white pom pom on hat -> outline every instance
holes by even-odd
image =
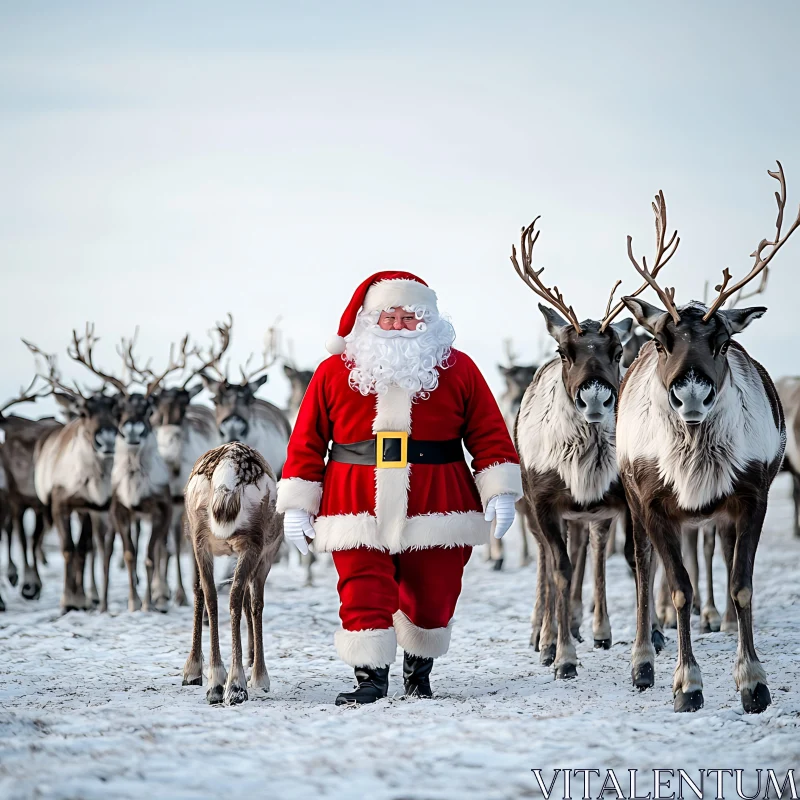
[[[424,306],[434,313],[438,311],[436,294],[422,279],[410,273],[401,271],[383,271],[373,275],[362,283],[356,290],[341,319],[337,335],[330,336],[326,343],[326,349],[333,355],[339,355],[345,352],[346,346],[345,338],[353,329],[358,313],[363,309],[367,311],[377,311],[389,308],[413,306]]]

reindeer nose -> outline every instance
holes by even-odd
[[[610,386],[599,381],[593,381],[582,386],[577,393],[575,400],[576,407],[584,416],[588,423],[600,423],[615,407],[615,395]]]
[[[669,389],[669,400],[671,408],[688,424],[692,425],[701,424],[713,406],[716,396],[716,390],[714,386],[705,380],[691,376],[679,383],[674,383]]]

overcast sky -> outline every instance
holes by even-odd
[[[725,265],[738,277],[747,272],[755,243],[774,232],[773,182],[765,174],[779,157],[787,170],[790,220],[800,201],[800,4],[793,2],[544,3],[214,2],[5,2],[0,9],[0,258],[2,281],[0,399],[30,378],[32,362],[19,337],[30,337],[46,349],[64,351],[71,327],[95,320],[103,366],[114,368],[113,343],[140,325],[143,354],[166,359],[168,343],[187,330],[198,336],[229,310],[234,314],[234,361],[260,346],[264,331],[278,315],[302,366],[317,364],[355,285],[377,269],[408,269],[433,285],[458,332],[457,346],[471,353],[496,389],[504,337],[511,337],[523,361],[539,354],[542,326],[534,295],[514,275],[507,256],[522,224],[542,214],[537,260],[583,318],[601,316],[615,278],[629,291],[639,284],[625,254],[625,235],[632,233],[637,253],[653,252],[651,196],[662,188],[683,243],[667,270],[681,301],[702,297],[704,281],[715,283]],[[800,256],[800,234],[776,258],[764,303],[771,311],[740,338],[774,375],[800,372],[796,296]],[[282,404],[287,388],[277,369],[262,394]]]

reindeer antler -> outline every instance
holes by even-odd
[[[674,288],[667,287],[663,289],[659,286],[655,279],[660,271],[674,255],[680,242],[677,230],[673,231],[669,241],[665,242],[667,226],[667,209],[663,191],[659,191],[651,205],[655,218],[656,240],[656,252],[652,268],[648,269],[646,259],[643,255],[641,267],[632,253],[632,236],[627,236],[627,248],[628,256],[635,269],[645,280],[643,284],[628,296],[635,297],[642,293],[648,286],[652,286],[676,324],[681,320],[674,302]],[[605,330],[612,321],[625,307],[624,302],[620,302],[611,310],[607,310],[607,314],[601,324],[601,331]],[[612,298],[615,291],[619,281],[612,292]]]
[[[280,322],[280,316],[268,330],[265,336],[264,347],[262,354],[262,361],[260,365],[248,373],[247,369],[253,357],[252,352],[244,365],[240,367],[240,371],[242,378],[241,385],[243,386],[250,382],[257,375],[267,370],[274,365],[278,359],[279,349],[280,331],[277,324]]]
[[[535,230],[536,223],[542,215],[536,217],[529,226],[522,228],[520,239],[520,246],[523,263],[522,268],[518,262],[516,248],[512,244],[512,252],[510,259],[515,270],[526,285],[539,296],[562,313],[578,334],[582,333],[581,327],[573,308],[567,305],[557,286],[549,290],[539,278],[545,269],[534,270],[532,266],[532,252],[541,231]]]
[[[68,355],[75,361],[82,364],[106,383],[111,384],[124,396],[128,396],[128,387],[120,378],[105,372],[96,367],[93,360],[93,350],[99,338],[95,336],[93,323],[86,322],[84,337],[79,337],[76,329],[73,329],[73,337],[71,345],[67,349]]]
[[[37,372],[31,382],[27,387],[21,387],[18,395],[10,400],[0,407],[0,417],[8,409],[17,404],[28,402],[34,402],[38,399],[48,396],[52,393],[52,387],[43,388],[37,388],[37,385],[42,378]]]
[[[161,373],[157,374],[150,368],[150,359],[143,368],[138,366],[135,359],[134,350],[139,330],[137,326],[132,338],[128,341],[123,337],[117,351],[123,359],[126,369],[134,381],[146,386],[145,397],[149,398],[162,383],[169,374],[185,369],[188,358],[198,353],[196,348],[189,349],[189,334],[187,333],[183,338],[178,349],[178,357],[175,359],[175,343],[170,343],[169,358],[167,366]]]
[[[227,380],[227,370],[222,368],[220,363],[230,344],[233,321],[232,315],[228,312],[227,321],[215,323],[215,328],[208,333],[211,340],[207,355],[203,355],[199,347],[192,348],[192,353],[205,360],[190,373],[182,385],[185,390],[191,380],[207,369],[214,369],[221,378]],[[219,344],[215,340],[215,332],[219,338]]]
[[[729,288],[728,285],[732,277],[727,267],[723,270],[721,283],[714,287],[719,294],[703,318],[704,323],[708,321],[723,305],[730,298],[739,293],[735,302],[743,298],[741,294],[742,288],[762,273],[762,277],[758,290],[746,296],[754,296],[765,288],[768,275],[768,266],[773,257],[800,225],[800,211],[785,236],[781,237],[781,231],[786,200],[786,184],[783,166],[777,160],[778,171],[767,170],[768,175],[778,181],[780,189],[774,193],[778,209],[776,224],[776,232],[773,240],[762,239],[751,255],[754,259],[754,263],[750,271],[746,276]],[[771,248],[765,256],[764,249]]]
[[[62,383],[55,355],[47,353],[33,343],[23,338],[22,341],[34,356],[37,364],[37,371],[34,381],[38,378],[45,381],[50,387],[49,391],[38,396],[44,397],[52,393],[56,389],[68,395],[74,400],[86,400],[85,396],[77,386],[73,388]],[[38,368],[40,360],[44,363],[48,374],[42,374]],[[32,382],[27,391],[32,389],[34,382]],[[22,399],[16,402],[23,402]]]

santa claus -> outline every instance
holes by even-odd
[[[278,510],[285,513],[285,537],[306,554],[309,540],[316,552],[331,552],[337,570],[342,628],[334,637],[339,656],[355,669],[356,689],[337,695],[336,705],[370,703],[388,695],[389,665],[394,662],[398,643],[404,650],[404,685],[406,696],[432,697],[429,679],[434,659],[447,653],[464,568],[473,546],[488,543],[493,520],[495,536],[500,539],[514,521],[514,503],[522,494],[519,461],[497,403],[473,360],[452,347],[455,336],[451,323],[438,312],[436,294],[420,278],[405,272],[379,272],[360,285],[341,319],[338,335],[326,344],[332,355],[318,367],[306,392],[291,437],[277,497]],[[464,447],[472,458],[472,472],[466,463]]]

